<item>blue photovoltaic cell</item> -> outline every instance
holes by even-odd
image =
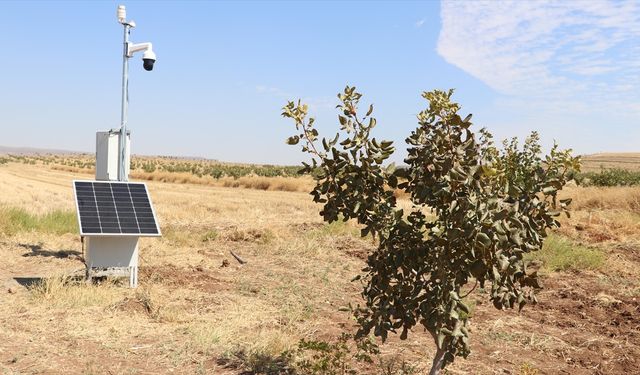
[[[126,235],[159,236],[160,233],[145,183],[100,182],[96,181],[74,181],[74,185],[81,235]]]

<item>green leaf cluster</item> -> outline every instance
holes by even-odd
[[[432,335],[438,348],[434,366],[441,368],[452,362],[456,356],[469,355],[469,307],[463,302],[465,286],[471,282],[490,288],[489,296],[496,309],[523,307],[527,302],[536,302],[535,290],[539,285],[535,272],[528,272],[523,256],[542,247],[547,229],[559,227],[558,214],[567,213],[570,199],[558,200],[557,195],[579,166],[579,159],[572,156],[570,150],[559,150],[557,145],[543,158],[537,133],[531,133],[521,150],[516,139],[496,148],[489,132],[482,128],[477,135],[472,130],[471,115],[460,116],[460,105],[451,100],[453,90],[424,92],[423,96],[429,105],[417,115],[418,125],[406,140],[408,155],[404,169],[385,164],[395,149],[391,141],[380,141],[370,135],[376,124],[371,105],[363,116],[358,114],[362,95],[349,85],[338,96],[341,102],[337,107],[341,132],[331,139],[320,139],[312,118],[308,118],[308,107],[300,102],[289,102],[283,109],[283,116],[293,119],[298,133],[287,140],[289,144],[303,143],[302,149],[313,157],[310,163],[303,163],[305,171],[320,170],[314,176],[317,183],[311,194],[315,202],[323,204],[321,214],[327,222],[354,219],[362,226],[362,236],[372,234],[378,241],[377,250],[369,255],[362,276],[364,305],[353,309],[360,326],[358,336],[365,336],[372,333],[386,341],[389,333],[400,333],[400,339],[406,339],[410,329],[419,325]],[[395,190],[402,190],[410,197],[411,207],[406,212],[397,205]]]

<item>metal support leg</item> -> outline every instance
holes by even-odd
[[[90,264],[85,264],[86,268],[85,275],[85,280],[87,284],[91,285],[92,283],[92,268]]]
[[[130,268],[129,266],[130,278],[130,288],[137,288],[138,282],[138,267],[136,266],[131,266]]]

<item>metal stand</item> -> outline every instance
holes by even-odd
[[[129,276],[129,284],[131,288],[136,288],[138,283],[138,237],[132,236],[124,237],[91,236],[87,238],[87,251],[86,256],[87,276],[88,282],[94,277],[108,276],[117,277]]]

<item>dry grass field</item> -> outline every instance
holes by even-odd
[[[307,192],[313,187],[313,179],[309,176],[302,178],[298,174],[299,166],[280,166],[224,163],[213,160],[150,156],[134,156],[131,163],[131,178],[143,181],[153,181],[186,184],[184,183],[212,186],[235,187],[275,191],[290,191]],[[27,154],[3,154],[0,147],[0,165],[10,161],[30,165],[40,165],[55,170],[87,175],[91,176],[95,175],[95,154],[53,154],[49,153]]]
[[[76,173],[49,165],[11,162],[0,167],[0,374],[281,374],[288,365],[281,353],[295,349],[301,339],[333,341],[344,330],[353,330],[353,320],[339,308],[359,301],[359,284],[349,281],[362,269],[364,256],[374,247],[369,239],[360,239],[358,228],[347,224],[323,224],[317,207],[306,193],[237,188],[216,184],[147,181],[163,232],[162,239],[141,239],[140,286],[134,291],[111,279],[90,286],[73,276],[83,273],[82,246],[77,232],[71,180],[93,178],[89,173]],[[544,286],[536,306],[528,306],[522,311],[497,312],[481,289],[468,297],[472,310],[472,353],[467,360],[460,359],[447,370],[446,374],[633,374],[640,368],[640,188],[574,188],[565,193],[574,198],[575,212],[531,260],[543,277]],[[372,364],[357,367],[362,374],[423,374],[428,367],[434,344],[418,329],[404,343],[393,337]],[[237,253],[248,262],[241,266],[229,253]],[[310,180],[295,180],[303,188]]]
[[[133,155],[131,167],[131,177],[138,180],[227,187],[238,187],[261,190],[307,192],[313,187],[313,179],[309,176],[298,177],[299,166],[281,166],[226,163],[213,160],[181,158],[161,156],[145,156]],[[40,165],[56,170],[93,176],[95,174],[94,165],[95,154],[56,154],[48,153],[43,150],[38,153],[5,153],[0,147],[0,165],[9,160],[30,165]],[[599,154],[582,155],[582,176],[612,170],[625,170],[635,174],[640,173],[640,153],[603,153]]]
[[[640,171],[640,153],[603,153],[599,154],[583,155],[582,162],[583,172],[597,172],[603,169],[617,168],[630,170],[633,171]]]

